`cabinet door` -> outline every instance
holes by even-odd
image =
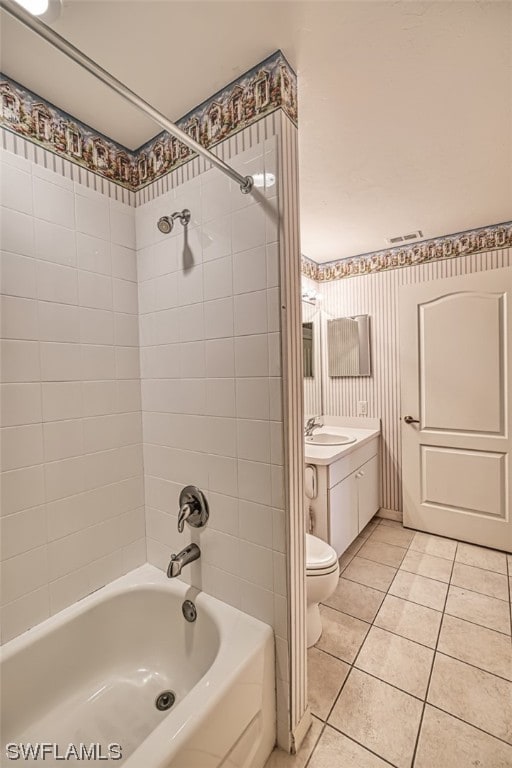
[[[351,474],[336,486],[330,489],[329,498],[330,544],[336,551],[339,558],[358,534],[358,521],[357,482],[355,478],[355,474]]]
[[[359,531],[362,530],[379,509],[379,470],[378,457],[375,456],[361,467],[355,474],[358,493],[358,499]]]

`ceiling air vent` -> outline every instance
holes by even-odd
[[[386,242],[391,245],[395,245],[400,243],[413,241],[421,239],[423,235],[421,230],[417,230],[417,231],[398,236],[386,238]]]

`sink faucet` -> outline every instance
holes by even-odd
[[[180,575],[183,567],[188,564],[200,558],[200,548],[194,543],[190,544],[177,554],[172,555],[168,566],[167,573],[168,578],[174,578]]]
[[[312,436],[314,430],[322,426],[322,424],[319,416],[314,416],[316,417],[309,418],[306,424],[304,432],[306,437]]]

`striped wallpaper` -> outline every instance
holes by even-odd
[[[399,359],[398,292],[400,285],[428,281],[508,266],[512,264],[512,247],[500,249],[372,274],[317,284],[317,288],[323,295],[322,308],[331,316],[336,317],[368,313],[371,317],[371,342],[372,376],[359,378],[328,378],[325,368],[327,359],[323,355],[323,413],[331,415],[357,417],[357,401],[368,400],[368,416],[382,418],[382,448],[381,461],[382,493],[381,506],[386,509],[402,511],[400,423],[400,382]]]

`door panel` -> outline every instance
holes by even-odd
[[[460,511],[477,513],[505,518],[505,484],[506,454],[441,448],[432,446],[421,446],[421,503],[442,508],[449,507]]]
[[[512,386],[512,304],[512,267],[403,287],[400,292],[400,323],[403,503],[405,525],[430,532],[512,552],[511,494],[510,483],[512,426],[509,400]],[[419,422],[406,424],[402,418],[408,414]]]
[[[481,294],[465,292],[449,294],[419,306],[420,370],[420,398],[421,422],[424,428],[432,429],[495,433],[501,432],[503,428],[503,387],[504,294]]]

